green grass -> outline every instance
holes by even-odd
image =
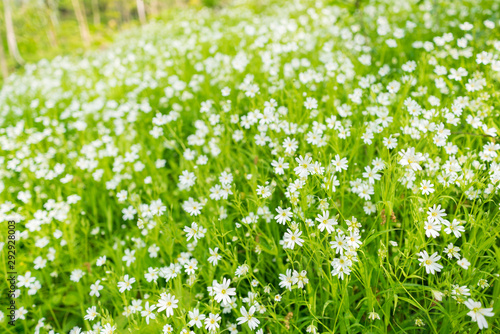
[[[481,331],[464,302],[470,298],[493,311],[484,333],[499,332],[499,173],[498,140],[489,129],[499,130],[499,73],[491,63],[479,64],[475,57],[485,50],[498,62],[499,20],[492,2],[379,3],[343,3],[290,2],[244,3],[213,9],[173,11],[169,19],[122,32],[108,48],[27,66],[24,73],[13,75],[0,92],[1,116],[0,203],[2,253],[0,290],[7,295],[7,220],[17,221],[16,272],[22,277],[29,271],[42,287],[32,296],[21,286],[16,308],[24,307],[29,312],[10,327],[6,316],[9,299],[1,298],[2,333],[29,333],[43,317],[44,332],[68,333],[76,326],[87,332],[114,325],[116,333],[159,333],[168,323],[176,333],[209,332],[205,329],[189,326],[189,312],[196,308],[204,315],[220,314],[220,332],[231,333],[226,327],[242,316],[241,307],[255,307],[259,325],[252,331],[247,323],[236,326],[241,333],[302,333],[316,328],[317,333],[476,333]],[[349,235],[348,224],[357,219],[361,245],[349,254],[351,273],[342,278],[332,274],[332,261],[341,258],[329,245],[341,232]],[[170,318],[163,310],[147,323],[141,313],[122,314],[136,299],[156,306],[162,292],[174,295],[179,303]],[[457,218],[465,229],[459,238],[446,233],[443,222],[437,238],[426,236],[427,209],[440,204],[450,222]],[[148,269],[186,263],[184,258],[195,259],[197,268],[192,276],[183,269],[175,278],[147,282]],[[228,313],[206,289],[229,278],[237,293]],[[309,155],[325,169],[323,175],[308,175],[294,193],[289,186],[302,180],[295,171],[297,158]],[[368,185],[365,169],[379,158],[383,163],[369,200],[359,195],[357,183]],[[280,276],[289,270],[306,271],[308,282],[300,289],[295,283],[290,291],[280,286]],[[216,200],[209,197],[222,172],[232,173],[229,198]],[[440,254],[441,271],[429,275],[418,260],[421,251]],[[417,172],[403,165],[399,153],[410,148],[424,155]],[[315,219],[326,208],[338,222],[332,234],[320,230]],[[280,243],[288,229],[302,231],[303,245],[288,250]],[[244,125],[257,109],[261,115],[274,98],[277,107],[268,109],[269,125]],[[451,242],[470,263],[466,270],[443,252]],[[439,123],[450,131],[444,142],[456,146],[454,153],[435,143]],[[185,229],[194,222],[207,230],[197,242],[188,241]],[[294,217],[284,225],[276,223],[277,208],[291,208]],[[192,217],[182,206],[191,198],[203,204],[200,214]],[[185,170],[197,176],[194,184],[186,190],[179,186],[179,177]],[[151,134],[157,113],[172,116],[156,136]],[[448,121],[446,114],[462,100],[466,99],[455,125]],[[131,290],[120,293],[117,284],[127,275],[136,279]],[[307,143],[308,132],[321,127],[322,145]],[[336,171],[332,160],[337,155],[348,160],[348,170]],[[465,86],[474,78],[485,78],[485,86],[474,92]],[[290,165],[281,176],[271,163],[281,157]],[[459,82],[449,78],[450,70],[462,67],[468,72]],[[283,144],[286,138],[297,139],[297,151],[286,154]],[[260,90],[255,96],[247,96],[244,84],[249,78]],[[163,212],[150,216],[146,207],[161,199]],[[417,102],[423,112],[413,117],[407,107],[409,98]],[[419,187],[425,179],[434,185],[435,192],[424,195]],[[217,247],[221,258],[216,266],[209,263],[210,251]],[[399,81],[400,89],[382,100],[392,81]],[[99,297],[88,295],[97,279],[103,287]],[[391,135],[397,138],[397,148],[388,149],[383,140]],[[468,49],[457,47],[457,39],[469,34]],[[415,41],[434,42],[432,51],[417,47]],[[257,190],[267,184],[273,194],[264,199]],[[83,320],[92,305],[99,314],[94,320]],[[72,271],[79,269],[86,274],[77,282],[71,280]],[[391,32],[380,35],[382,20],[385,16]],[[132,219],[125,219],[123,211],[131,206],[136,212]],[[454,57],[454,50],[470,50],[470,56]],[[39,256],[48,261],[44,268],[34,269]],[[454,38],[440,45],[439,37],[451,32]],[[133,250],[135,259],[129,266],[123,256]],[[465,32],[458,25],[469,21],[475,28]],[[417,64],[412,73],[403,70],[410,60]],[[371,128],[374,136],[370,143],[361,137]],[[370,66],[358,60],[364,53],[371,56]],[[317,100],[318,107],[308,108],[308,96]],[[238,65],[244,53],[249,62],[240,70]],[[445,66],[447,74],[436,74],[436,65]],[[456,287],[468,287],[470,295],[456,292]],[[100,256],[108,257],[103,267],[95,264]],[[425,131],[424,122],[433,122],[436,128]],[[200,155],[207,155],[207,164],[196,163]],[[402,29],[405,37],[393,37],[396,28]],[[353,95],[358,87],[363,92],[359,102]],[[493,146],[490,160],[481,152]],[[365,86],[363,77],[371,75],[374,81]],[[384,64],[391,68],[386,75],[379,73]],[[496,23],[492,30],[484,24],[485,19]],[[341,127],[350,130],[350,135],[343,139]],[[397,42],[394,48],[385,43],[390,37]],[[127,199],[119,201],[119,192],[127,191]],[[265,145],[259,145],[259,135],[267,137]],[[227,97],[220,92],[225,86],[231,89]],[[196,152],[194,160],[187,159],[191,149]],[[331,180],[335,176],[339,184],[333,189]],[[248,273],[236,275],[246,265]],[[212,107],[202,111],[210,99]],[[243,140],[234,137],[242,130]],[[408,29],[407,20],[417,24]]]

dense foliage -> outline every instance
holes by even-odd
[[[16,325],[9,325],[7,297],[0,300],[1,333],[350,333],[498,333],[500,329],[499,235],[500,149],[499,132],[500,30],[499,3],[483,1],[386,1],[360,2],[355,6],[303,0],[259,5],[243,2],[220,9],[184,10],[167,22],[157,22],[121,34],[111,47],[80,57],[62,57],[25,66],[23,73],[12,75],[0,91],[0,187],[2,296],[7,295],[7,221],[16,221]]]

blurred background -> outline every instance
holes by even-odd
[[[105,47],[118,31],[140,25],[152,20],[167,19],[174,9],[192,7],[207,7],[216,8],[224,5],[229,0],[0,0],[1,11],[0,20],[0,69],[2,77],[0,81],[4,81],[7,76],[27,63],[35,62],[44,58],[52,58],[60,54],[78,54],[90,49]]]

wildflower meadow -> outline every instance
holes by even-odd
[[[168,18],[119,32],[110,45],[81,55],[66,55],[25,65],[5,81],[0,92],[0,332],[49,334],[174,333],[274,333],[500,333],[500,2],[479,0],[261,1],[233,1],[217,8],[175,8]]]

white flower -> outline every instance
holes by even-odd
[[[219,249],[217,247],[212,250],[213,249],[209,248],[210,257],[208,258],[208,262],[215,266],[219,263],[218,262],[222,257],[218,252]]]
[[[79,269],[76,269],[71,272],[70,280],[74,282],[79,282],[81,278],[85,275],[85,271],[84,273],[83,270]]]
[[[284,244],[285,242],[284,248],[294,249],[294,248],[296,244],[301,247],[302,247],[304,240],[300,238],[300,237],[302,233],[300,230],[291,231],[293,230],[289,229],[285,232],[284,237]]]
[[[425,226],[424,227],[426,236],[429,238],[430,237],[436,238],[440,235],[439,231],[441,231],[441,224],[437,221],[429,220],[425,222]]]
[[[217,330],[218,327],[219,329],[219,323],[218,323],[221,319],[220,315],[218,314],[209,313],[208,319],[207,317],[205,320],[205,329],[209,331],[213,331]]]
[[[338,224],[337,220],[334,218],[330,218],[329,215],[329,211],[322,211],[322,213],[317,216],[315,220],[319,222],[318,229],[322,232],[326,229],[327,233],[329,234],[333,232],[334,230],[334,226]]]
[[[335,240],[330,242],[332,250],[333,249],[335,249],[336,253],[336,254],[340,254],[342,255],[347,248],[348,247],[344,234],[339,234],[335,236]]]
[[[192,327],[195,325],[199,328],[203,327],[202,326],[202,321],[207,317],[203,314],[200,314],[199,310],[196,308],[194,308],[193,311],[189,311],[188,313],[190,320],[188,324],[191,328]]]
[[[279,274],[279,278],[280,280],[279,285],[281,288],[285,288],[290,290],[291,292],[291,288],[293,283],[292,273],[291,269],[287,269],[286,272],[286,274]]]
[[[283,148],[285,149],[285,153],[289,154],[293,154],[297,149],[298,147],[298,143],[296,139],[292,138],[293,139],[287,138],[286,138],[283,143]]]
[[[434,186],[431,182],[427,180],[423,180],[421,183],[420,190],[421,190],[423,195],[427,195],[435,192]]]
[[[422,153],[416,153],[414,147],[411,147],[406,150],[407,151],[403,150],[397,153],[401,156],[401,160],[398,162],[403,166],[409,166],[410,169],[414,171],[422,170],[422,167],[420,166],[420,162],[425,160],[425,158]]]
[[[123,190],[118,193],[117,192],[117,196],[118,202],[123,202],[127,199],[127,195],[128,195],[126,190]]]
[[[279,213],[273,218],[278,222],[276,223],[283,224],[283,225],[287,222],[291,220],[291,218],[293,215],[291,212],[291,208],[281,209],[283,208],[279,207],[275,210]]]
[[[123,217],[122,217],[125,221],[129,220],[133,220],[137,211],[133,206],[130,206],[127,208],[122,209]]]
[[[190,189],[195,183],[197,178],[194,173],[184,170],[179,177],[179,189],[183,190]]]
[[[96,266],[100,267],[101,266],[105,264],[106,262],[106,258],[107,260],[106,256],[102,256],[98,258],[96,262]]]
[[[284,170],[289,168],[289,163],[285,163],[284,160],[284,158],[280,157],[279,156],[278,161],[274,160],[272,161],[271,166],[273,166],[275,170],[275,173],[279,175],[283,175],[284,174]]]
[[[427,274],[435,274],[435,272],[440,272],[443,267],[443,266],[437,263],[437,261],[441,259],[441,255],[440,257],[437,252],[433,253],[430,257],[428,254],[425,250],[417,254],[421,258],[417,259],[420,261],[420,265],[424,265]]]
[[[162,293],[158,302],[156,306],[158,307],[158,312],[166,311],[166,314],[167,318],[173,315],[174,313],[174,309],[179,307],[178,306],[178,300],[174,297],[176,296],[169,294],[171,293]]]
[[[446,214],[444,209],[441,209],[441,205],[439,205],[433,204],[435,205],[431,208],[429,208],[427,212],[429,221],[442,223]]]
[[[481,329],[488,328],[488,324],[485,317],[490,317],[494,316],[494,313],[492,312],[493,308],[482,308],[481,302],[477,302],[469,298],[464,304],[468,307],[471,311],[467,313],[472,319],[473,322],[477,322],[480,330]]]
[[[316,334],[317,332],[317,327],[312,324],[308,326],[306,330],[307,334],[308,333]]]
[[[18,319],[25,320],[25,316],[28,312],[29,311],[25,309],[24,306],[17,309],[15,311],[15,315],[14,313],[15,318],[13,319],[17,320]]]
[[[457,261],[458,265],[460,265],[463,269],[467,270],[469,268],[470,264],[470,263],[466,258],[462,258],[462,259]]]
[[[244,324],[244,323],[248,322],[248,326],[249,326],[251,330],[253,330],[258,326],[260,322],[257,318],[253,317],[253,315],[255,312],[255,307],[251,306],[247,313],[247,311],[243,305],[240,309],[240,311],[242,315],[242,317],[237,318],[238,325]]]
[[[126,291],[128,291],[132,289],[132,284],[137,281],[136,280],[134,277],[129,278],[129,276],[130,275],[126,274],[123,279],[124,280],[120,282],[119,281],[117,285],[119,289],[119,292],[122,293]]]
[[[450,259],[454,257],[457,259],[460,259],[460,248],[455,246],[451,243],[449,243],[447,247],[443,251]]]
[[[101,334],[112,334],[116,330],[116,326],[110,326],[112,325],[108,323],[107,325],[106,323],[100,333]]]
[[[187,237],[187,241],[188,241],[192,238],[193,238],[195,242],[199,239],[203,238],[208,230],[203,227],[203,226],[196,224],[198,223],[193,222],[190,227],[185,225],[184,229],[184,233],[185,231]]]
[[[195,199],[192,198],[190,196],[188,200],[183,202],[183,209],[188,213],[193,216],[196,216],[200,214],[201,212],[202,207],[203,209],[204,204],[201,203],[193,200]]]
[[[342,158],[342,160],[338,154],[335,157],[335,159],[331,160],[331,163],[333,167],[334,167],[336,172],[340,172],[343,170],[347,170],[348,166],[348,161],[346,158]]]
[[[317,100],[311,97],[307,97],[306,102],[305,100],[304,105],[308,110],[312,109],[316,109],[318,107],[318,103]]]
[[[389,149],[393,149],[397,147],[397,138],[392,137],[392,135],[388,136],[390,137],[384,137],[383,140],[383,145]]]
[[[303,288],[309,281],[309,280],[306,275],[307,275],[307,271],[306,270],[302,270],[301,272],[294,270],[292,277],[292,280],[293,284],[296,284],[298,288]]]
[[[229,185],[233,182],[233,178],[232,174],[225,171],[223,172],[222,172],[219,178],[219,183],[220,181],[222,185]]]
[[[173,327],[169,324],[165,324],[162,330],[163,330],[163,334],[169,334],[173,333]],[[194,332],[190,332],[190,334],[192,333]],[[183,334],[183,332],[180,333]]]
[[[294,172],[301,178],[304,178],[308,176],[314,169],[313,162],[312,164],[312,159],[309,155],[304,157],[300,156],[296,158],[295,159],[298,164],[298,166],[294,168]]]
[[[444,295],[445,294],[439,291],[433,290],[430,292],[432,292],[433,298],[437,301],[442,301],[442,299]]]
[[[378,169],[377,168],[373,168],[373,170],[370,166],[366,166],[365,168],[365,172],[363,172],[362,176],[368,179],[369,184],[374,184],[375,182],[375,180],[379,180],[381,179],[381,175],[379,174],[377,174]]]
[[[135,262],[136,259],[134,255],[136,251],[137,250],[133,250],[127,249],[125,250],[125,254],[122,258],[122,261],[126,261],[127,268],[128,267],[129,267],[131,263]]]
[[[453,233],[457,239],[458,238],[461,236],[461,232],[464,232],[465,230],[466,229],[462,226],[461,226],[459,221],[455,219],[450,223],[449,221],[445,220],[443,221],[443,225],[447,226],[444,231],[445,233],[449,234]]]
[[[149,306],[149,301],[147,301],[145,305],[144,309],[141,313],[141,316],[146,318],[146,323],[149,324],[149,320],[151,319],[155,319],[156,315],[152,312],[156,309],[156,306],[154,305]]]
[[[18,278],[17,286],[20,287],[29,287],[36,279],[36,277],[32,277],[30,271],[25,272],[25,276],[19,275]]]
[[[90,290],[91,288],[90,296],[94,296],[99,297],[100,295],[99,291],[103,289],[103,286],[99,284],[102,281],[98,280],[93,284],[91,285]]]
[[[256,190],[257,195],[263,196],[262,197],[262,198],[266,198],[270,196],[272,194],[269,186],[263,186],[257,185],[257,192]]]
[[[96,312],[96,306],[92,306],[86,310],[87,314],[84,316],[84,320],[94,320],[97,315],[98,317],[99,313]]]
[[[214,298],[217,302],[229,304],[231,300],[231,296],[237,295],[236,294],[236,289],[234,288],[230,288],[229,286],[231,282],[231,280],[224,278],[223,277],[223,282],[220,284],[216,282],[214,284],[213,288],[213,293],[215,294]]]

